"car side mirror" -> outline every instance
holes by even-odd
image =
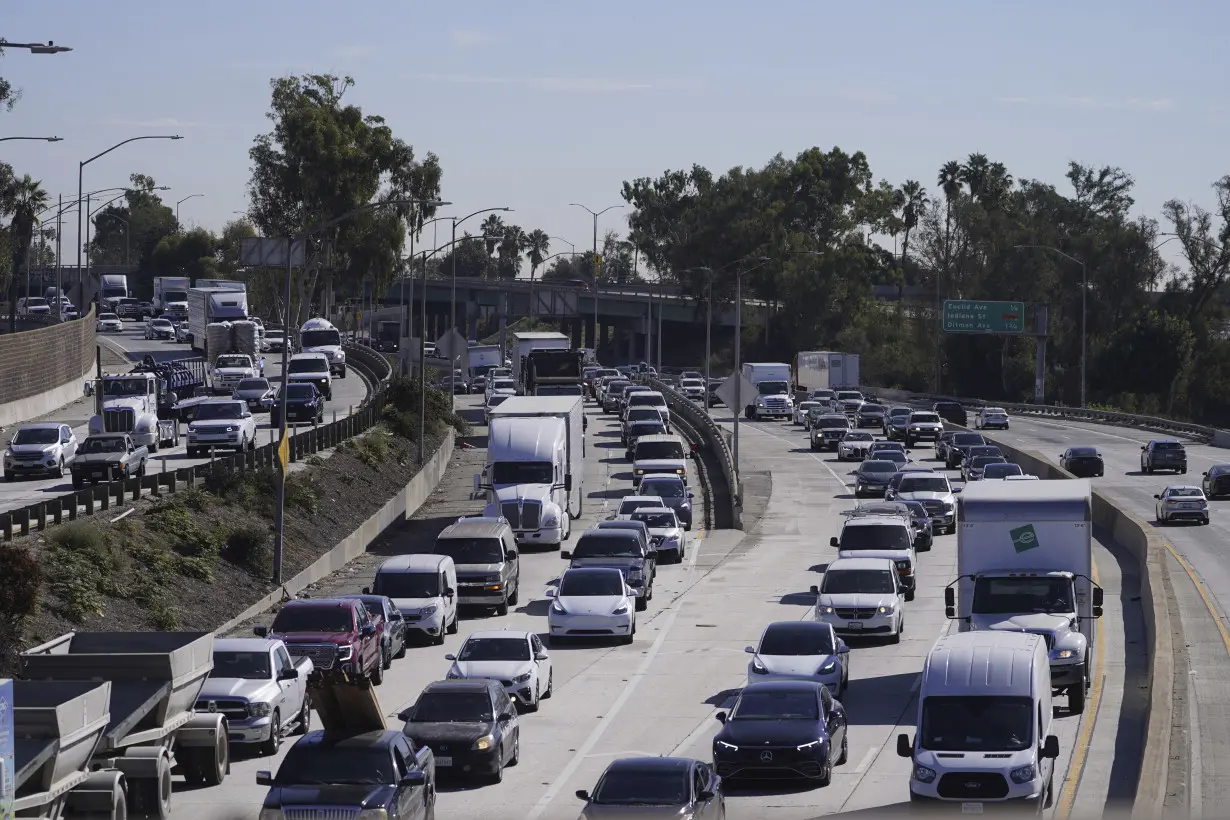
[[[720,723],[725,724],[728,717],[726,711],[719,711],[714,716],[716,720]]]
[[[407,709],[401,711],[397,713],[397,718],[403,722],[407,722],[411,719],[412,713],[412,709]]]
[[[427,778],[426,773],[420,770],[414,770],[406,773],[401,780],[401,785],[411,787],[425,785]]]
[[[1147,445],[1142,445],[1140,449],[1143,451],[1147,450]]]
[[[514,715],[510,712],[502,712],[498,717],[499,722],[507,722],[511,720]]]
[[[369,624],[362,627],[360,631],[360,635],[369,636],[375,634],[377,628],[373,625]]]
[[[268,634],[268,628],[264,626],[257,626],[253,628],[253,634],[258,637],[265,638]]]
[[[363,587],[362,590],[362,594],[368,595],[372,594],[371,592],[371,588],[369,587]]]
[[[456,592],[454,588],[450,587],[446,587],[444,591],[444,597],[453,597]]]
[[[1159,494],[1154,494],[1154,498],[1159,500],[1161,499],[1161,495]]]
[[[548,587],[544,592],[544,596],[548,598],[556,597],[556,593],[557,591],[553,588]]]
[[[278,675],[277,680],[282,681],[297,680],[299,677],[299,671],[294,669],[284,671]]]
[[[707,801],[712,799],[715,795],[713,791],[705,789],[707,790],[702,790],[697,793],[697,799],[701,801]]]
[[[839,541],[838,537],[834,536],[830,538],[830,547],[839,547]]]
[[[559,554],[561,559],[566,560],[571,560],[571,552],[567,550],[561,550]]]
[[[518,558],[518,554],[517,550],[513,549],[507,549],[505,555],[506,560],[515,560]]]
[[[404,619],[401,611],[395,609],[390,612],[390,621],[401,621]]]
[[[267,770],[258,770],[255,775],[255,781],[257,785],[264,786],[271,786],[273,778],[271,772]]]
[[[955,590],[949,587],[944,590],[944,601],[946,607],[955,607]]]
[[[899,757],[908,758],[912,758],[913,754],[912,742],[907,734],[902,733],[897,736],[897,753]]]
[[[820,593],[818,585],[813,585],[809,587],[809,593],[818,596]]]
[[[756,649],[752,646],[745,646],[744,652],[748,654],[755,654]]]
[[[843,639],[837,638],[836,649],[838,654],[848,654],[850,651],[849,646],[845,643]]]
[[[575,792],[575,796],[580,800],[587,802],[590,800],[590,796],[587,790],[582,789]]]
[[[1095,587],[1092,592],[1092,604],[1096,607],[1102,607],[1104,603],[1104,590],[1099,587]]]
[[[1048,735],[1044,743],[1042,755],[1044,758],[1053,760],[1059,758],[1059,740],[1057,736],[1053,735]]]
[[[696,494],[692,491],[688,491],[687,494],[687,498],[690,499],[694,499]]]
[[[1201,474],[1206,477],[1210,474],[1206,471]]]

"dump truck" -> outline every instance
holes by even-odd
[[[583,354],[576,350],[546,349],[533,349],[526,356],[523,370],[524,380],[522,386],[524,394],[528,396],[538,395],[541,390],[570,386],[576,388],[579,397],[583,388]]]
[[[71,707],[80,698],[98,697],[87,693],[68,698],[74,690],[61,684],[93,685],[109,684],[107,706],[96,705],[76,717],[92,717],[89,727],[107,719],[92,751],[81,750],[76,756],[88,760],[89,778],[74,786],[67,802],[71,808],[80,801],[91,804],[88,813],[103,812],[103,816],[124,817],[120,813],[106,814],[121,796],[129,812],[164,819],[169,817],[173,772],[183,774],[190,784],[218,785],[229,771],[228,731],[224,714],[192,711],[213,663],[213,633],[204,632],[71,632],[21,653],[21,672],[31,691],[48,693],[39,697],[32,696],[35,708],[62,710],[66,727],[71,729],[70,707],[41,705],[55,702],[52,693],[59,692]]]
[[[176,446],[179,442],[179,426],[175,418],[169,417],[175,401],[167,378],[161,378],[154,369],[138,368],[127,374],[105,375],[92,386],[91,391],[96,401],[96,413],[89,419],[88,428],[91,435],[107,433],[127,433],[138,444],[146,447],[155,454],[160,446]]]

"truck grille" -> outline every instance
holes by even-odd
[[[248,704],[244,701],[229,699],[212,700],[207,698],[202,698],[195,704],[195,710],[200,713],[207,713],[214,712],[222,714],[230,720],[246,720],[248,716]],[[211,702],[215,708],[210,709]]]
[[[541,503],[537,501],[525,501],[521,502],[506,502],[501,505],[501,514],[507,519],[514,530],[538,530],[541,513]]]
[[[943,502],[932,500],[922,501],[925,510],[930,515],[935,516],[943,514],[945,510]]]
[[[16,453],[12,456],[15,461],[32,462],[40,461],[43,457],[45,453],[37,452],[27,452],[25,453]]]
[[[764,398],[764,405],[766,408],[779,410],[786,409],[787,403],[785,397],[775,396],[769,396]]]
[[[846,608],[838,607],[834,609],[836,617],[846,620],[871,619],[875,614],[875,608]]]
[[[334,665],[337,653],[337,647],[332,644],[292,644],[287,644],[288,653],[294,657],[306,657],[312,660],[315,669],[331,669]]]
[[[937,787],[937,792],[940,797],[948,799],[1000,799],[1007,796],[1009,790],[1007,782],[1001,774],[989,772],[965,772],[963,773],[947,773],[942,776]]]
[[[1048,652],[1054,649],[1054,637],[1053,633],[1039,630],[1027,630],[1027,633],[1042,636],[1045,640]]]
[[[135,428],[135,414],[132,408],[112,408],[103,410],[104,431],[109,433],[130,432]]]
[[[312,806],[294,807],[282,806],[282,815],[285,820],[354,820],[360,813],[359,808],[337,807],[316,807]]]

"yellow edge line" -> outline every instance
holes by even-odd
[[[1180,565],[1193,583],[1206,606],[1219,631],[1228,654],[1230,654],[1230,631],[1227,627],[1224,620],[1219,613],[1205,585],[1199,578],[1194,569],[1186,559],[1179,554],[1170,542],[1162,540],[1165,547]]]
[[[1103,670],[1104,644],[1102,621],[1098,619],[1095,628],[1096,654],[1095,667],[1090,696],[1083,715],[1081,725],[1055,815],[1060,820],[1068,820],[1073,807],[1084,767],[1088,757],[1093,732],[1096,723],[1104,683]],[[1100,586],[1096,562],[1092,562],[1092,581]]]

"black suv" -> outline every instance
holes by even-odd
[[[938,414],[944,421],[962,426],[968,426],[968,415],[966,410],[963,405],[955,401],[939,401],[934,404],[932,410]]]
[[[1187,470],[1187,456],[1184,446],[1179,441],[1171,440],[1152,440],[1141,447],[1141,472],[1151,474],[1158,470],[1173,470],[1177,473],[1185,474]]]

